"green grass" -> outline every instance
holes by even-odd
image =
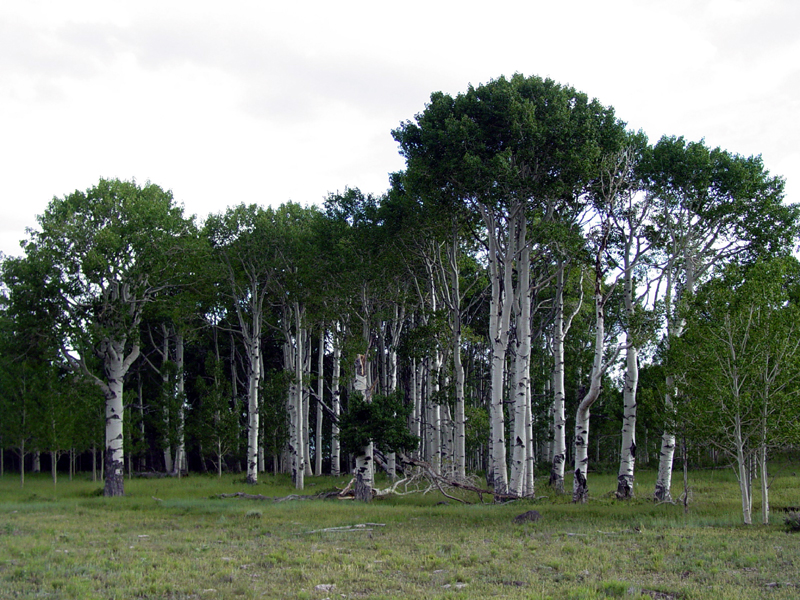
[[[615,476],[590,475],[590,504],[573,506],[567,497],[550,494],[543,482],[538,485],[539,500],[497,505],[437,504],[445,499],[439,493],[389,498],[366,504],[336,500],[274,502],[212,498],[217,495],[239,491],[277,497],[295,493],[288,478],[265,476],[257,486],[246,486],[239,477],[192,476],[181,479],[135,479],[126,481],[126,497],[108,500],[96,494],[101,484],[81,479],[53,486],[47,476],[28,476],[24,490],[12,474],[0,479],[0,598],[455,598],[789,598],[800,597],[800,535],[785,532],[782,514],[773,514],[773,525],[742,527],[736,479],[724,470],[692,473],[693,499],[688,516],[679,505],[656,505],[647,499],[652,489],[653,473],[638,474],[637,499],[624,504],[613,499]],[[772,502],[777,506],[800,505],[800,477],[781,471],[772,484]],[[345,484],[346,478],[307,479],[306,493],[311,494]],[[540,522],[515,525],[512,518],[534,506],[543,515]],[[376,522],[383,525],[324,531],[318,530]]]

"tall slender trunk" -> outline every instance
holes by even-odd
[[[583,299],[583,279],[581,275],[580,290],[580,297],[574,309],[569,315],[565,317],[565,304],[564,297],[566,265],[563,259],[559,259],[557,263],[555,296],[554,301],[555,316],[553,328],[552,347],[554,365],[552,378],[553,396],[553,405],[552,409],[553,421],[552,464],[549,484],[559,493],[564,493],[564,478],[567,453],[566,434],[565,391],[564,375],[565,371],[565,339],[574,318],[581,308]]]
[[[513,299],[513,259],[515,252],[513,235],[508,236],[504,257],[497,238],[498,228],[494,215],[485,206],[481,206],[482,215],[487,228],[489,247],[488,258],[492,292],[490,307],[489,333],[491,345],[491,399],[490,403],[492,468],[491,475],[495,493],[508,493],[508,478],[506,462],[504,399],[504,381],[506,370],[506,356],[509,339],[509,330]],[[514,223],[508,222],[509,231],[513,229]],[[508,220],[515,221],[516,217]]]
[[[637,407],[636,398],[638,382],[638,349],[633,345],[630,334],[627,338],[626,361],[626,368],[623,392],[623,422],[620,461],[618,476],[618,484],[616,495],[617,499],[629,499],[634,497],[633,483],[636,452],[636,415]]]
[[[317,394],[318,400],[316,404],[315,452],[315,459],[314,476],[321,476],[322,472],[322,452],[323,412],[322,403],[324,388],[324,361],[325,339],[325,328],[324,323],[320,323],[320,335],[318,351],[318,367]]]
[[[553,378],[553,439],[552,464],[549,484],[558,492],[564,492],[564,469],[566,458],[566,426],[565,403],[564,361],[564,303],[563,298],[564,276],[564,264],[561,260],[558,265],[557,278],[557,284],[554,302],[555,306],[555,316],[552,346],[554,363]]]
[[[260,344],[260,335],[255,335],[248,341],[248,356],[249,360],[248,379],[248,421],[247,444],[247,474],[246,479],[248,483],[255,484],[258,480],[258,451],[259,417],[259,385],[261,376],[260,369]]]
[[[333,359],[332,386],[332,408],[336,417],[332,424],[331,453],[331,474],[338,477],[341,471],[340,456],[340,448],[338,418],[340,414],[341,401],[340,388],[341,360],[341,343],[338,333],[338,325],[334,333]]]
[[[528,391],[530,383],[531,331],[531,308],[532,292],[530,282],[530,250],[526,241],[526,230],[522,226],[518,233],[517,247],[520,249],[517,264],[517,286],[515,302],[515,320],[516,330],[514,368],[515,372],[513,392],[514,398],[514,422],[511,478],[509,492],[517,496],[522,496],[525,485],[525,469],[527,465],[528,443],[528,416],[531,412],[529,404],[530,398]]]
[[[306,433],[303,425],[307,422],[304,413],[304,395],[303,388],[304,348],[303,344],[305,332],[302,326],[302,316],[300,307],[298,302],[294,302],[293,307],[296,331],[295,340],[295,386],[296,422],[295,426],[297,446],[294,455],[294,481],[296,489],[304,490],[304,480],[306,468]]]
[[[768,467],[767,469],[767,430],[768,404],[765,398],[763,402],[761,427],[762,437],[759,452],[759,469],[761,477],[762,515],[762,524],[769,525],[769,515],[770,511],[769,498]]]
[[[170,343],[171,331],[166,323],[161,323],[162,341],[162,348],[161,352],[162,364],[161,373],[163,396],[163,404],[162,408],[163,416],[163,454],[165,469],[165,473],[172,473],[174,468],[172,450],[170,442],[170,413],[169,398],[171,394],[170,385],[170,373],[167,367],[170,359]]]
[[[533,436],[533,419],[531,401],[531,381],[529,377],[528,381],[526,405],[525,426],[525,438],[526,452],[525,461],[526,461],[524,482],[522,496],[531,498],[535,496],[535,462],[536,458],[535,447]]]
[[[394,318],[391,324],[391,344],[388,350],[387,363],[387,393],[394,394],[397,389],[397,373],[398,369],[397,350],[399,343],[405,317],[405,306],[401,306],[395,303],[394,308]],[[386,457],[387,459],[387,473],[393,481],[396,477],[396,452],[388,452]]]
[[[26,446],[25,440],[21,439],[19,443],[20,469],[20,488],[24,488],[25,478],[25,468]],[[23,410],[23,422],[25,418],[25,413]]]
[[[183,333],[175,331],[175,356],[177,375],[177,385],[178,407],[177,417],[178,421],[177,426],[177,446],[175,454],[174,474],[180,477],[182,473],[187,470],[185,444],[184,428],[185,420],[185,384],[184,361],[184,343],[185,339]]]
[[[745,443],[742,436],[740,416],[736,415],[734,425],[734,431],[738,469],[737,473],[740,486],[743,521],[746,526],[752,524],[752,506],[750,476],[750,471],[748,463],[749,457],[745,450]]]
[[[412,372],[413,404],[413,412],[411,428],[413,434],[423,442],[423,401],[422,397],[424,361],[418,361],[415,357],[412,361],[413,374]],[[422,445],[413,453],[418,458],[423,456],[424,449]]]

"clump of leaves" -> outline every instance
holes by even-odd
[[[369,401],[359,394],[355,394],[349,398],[347,410],[340,418],[340,431],[339,436],[344,452],[357,453],[371,442],[384,451],[409,451],[415,449],[419,442],[419,438],[409,432],[406,422],[412,407],[404,405],[401,392],[387,395],[376,395]]]
[[[800,532],[800,512],[789,512],[784,521],[786,527],[789,532]]]

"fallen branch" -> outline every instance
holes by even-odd
[[[358,524],[347,526],[333,527],[303,532],[302,533],[303,535],[308,534],[324,532],[341,532],[364,531],[372,531],[376,527],[385,527],[385,524],[381,523],[366,523],[362,524]]]

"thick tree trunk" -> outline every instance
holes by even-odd
[[[669,428],[663,433],[659,461],[659,468],[654,493],[654,499],[658,502],[672,502],[671,489],[671,484],[675,446],[675,433]],[[672,300],[672,288],[674,281],[675,260],[672,259],[668,268],[670,272],[667,285],[667,295],[665,302],[667,317],[667,343],[673,337],[681,337],[686,322],[671,313],[675,310]],[[685,280],[683,286],[683,293],[693,294],[695,274],[694,264],[696,259],[691,252],[691,234],[685,244],[685,250],[683,259]],[[675,382],[673,374],[667,374],[666,379],[665,408],[668,414],[674,416],[675,412],[673,397],[676,392]],[[675,298],[676,303],[680,301],[682,293]]]
[[[106,423],[105,432],[105,453],[104,457],[105,473],[104,496],[120,496],[124,494],[123,399],[123,381],[125,373],[138,356],[139,352],[139,345],[134,345],[128,357],[124,357],[125,341],[106,340],[103,349],[105,371],[107,378],[103,387],[106,401],[105,414]]]
[[[671,484],[673,464],[676,441],[675,435],[670,428],[662,434],[660,451],[659,456],[659,465],[656,483],[654,493],[654,500],[657,502],[672,502],[671,489]],[[674,378],[671,376],[667,376],[666,383],[668,391],[665,395],[665,407],[669,413],[674,412],[674,407],[672,399],[672,392],[668,390],[674,390]]]
[[[506,356],[509,339],[509,330],[513,301],[513,258],[515,254],[514,236],[507,236],[508,243],[503,257],[497,239],[498,228],[493,215],[486,207],[481,206],[482,214],[487,230],[489,245],[488,257],[492,294],[491,298],[489,332],[491,347],[491,399],[490,404],[491,434],[491,475],[495,492],[503,494],[508,493],[508,478],[506,462],[504,399],[504,382],[506,370]],[[508,223],[509,230],[514,230],[516,217]]]
[[[368,447],[363,449],[362,453],[356,457],[355,482],[354,490],[355,494],[355,499],[365,502],[370,502],[372,498],[373,483],[372,476],[373,469],[372,460],[372,443]]]
[[[355,477],[356,481],[355,490],[355,496],[357,500],[368,502],[372,500],[373,478],[373,445],[371,442],[368,446],[364,447],[356,458],[356,462]],[[370,402],[370,390],[368,382],[368,365],[366,355],[360,355],[356,356],[354,390],[362,394],[366,402]]]
[[[638,382],[638,352],[628,336],[628,346],[626,352],[626,369],[623,393],[623,422],[621,448],[620,463],[618,474],[618,485],[616,495],[618,499],[631,499],[634,495],[633,485],[634,481],[634,471],[636,452],[636,412],[637,408],[636,397]]]

